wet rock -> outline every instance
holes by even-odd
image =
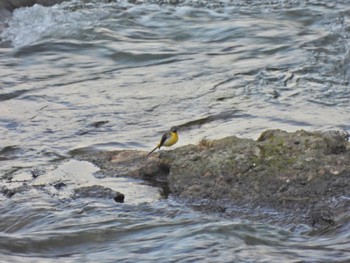
[[[335,220],[334,215],[331,208],[327,207],[317,207],[319,208],[315,208],[309,215],[310,224],[315,228],[322,228],[329,227],[335,225]]]
[[[120,151],[88,155],[77,157],[93,162],[101,168],[101,173],[113,176],[128,176],[146,179],[152,181],[166,181],[170,192],[173,196],[194,204],[201,200],[211,200],[205,206],[201,206],[201,210],[210,211],[221,211],[226,214],[230,213],[234,216],[243,216],[257,219],[268,217],[271,213],[254,213],[253,210],[266,211],[273,210],[282,215],[284,223],[305,223],[315,226],[324,226],[336,222],[332,215],[335,204],[331,202],[336,202],[338,207],[345,207],[344,202],[337,202],[344,196],[350,196],[350,148],[347,134],[340,132],[309,132],[302,130],[291,133],[280,130],[267,130],[256,140],[238,138],[234,136],[212,141],[207,140],[195,145],[184,146],[171,151],[160,151],[145,159],[146,153],[133,151]],[[313,207],[328,207],[329,213],[319,212]],[[238,209],[230,209],[238,206],[244,208],[237,214]]]
[[[41,175],[45,174],[46,171],[42,169],[36,168],[30,171],[31,173],[33,178],[36,178],[40,176]]]
[[[105,187],[98,185],[95,185],[91,186],[81,187],[74,189],[74,198],[95,198],[112,199],[120,203],[124,202],[124,200],[125,196],[121,193]]]
[[[10,198],[14,195],[15,195],[15,191],[11,189],[9,189],[5,187],[1,187],[0,189],[0,193],[4,195],[5,197]]]
[[[120,193],[117,193],[115,197],[114,196],[114,201],[118,203],[123,203],[125,198],[124,194]]]
[[[0,189],[0,193],[4,195],[5,197],[10,198],[14,196],[15,194],[24,192],[30,190],[30,187],[26,184],[24,184],[20,186],[15,188],[8,188],[5,186],[1,186]]]
[[[99,128],[104,125],[110,122],[108,121],[97,121],[95,122],[94,122],[90,125],[93,126],[95,128]]]
[[[130,177],[146,179],[151,180],[166,180],[166,178],[169,173],[169,163],[164,159],[152,156],[150,158],[146,158],[146,152],[126,150],[124,151],[100,152],[91,154],[89,153],[85,154],[81,154],[77,153],[77,158],[83,160],[87,160],[98,166],[101,170],[100,175],[111,177]],[[74,152],[71,153],[74,155]]]
[[[61,190],[62,188],[66,187],[66,184],[62,182],[59,182],[54,184],[54,188],[57,190]]]

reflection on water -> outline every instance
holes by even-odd
[[[298,129],[343,129],[350,132],[349,119],[349,6],[347,1],[250,1],[201,1],[183,0],[177,5],[155,1],[67,1],[51,7],[35,6],[16,10],[1,33],[0,54],[0,153],[2,184],[28,174],[35,167],[45,167],[53,165],[69,156],[68,152],[75,149],[149,149],[156,143],[161,133],[174,125],[181,126],[178,146],[197,142],[204,137],[219,138],[230,135],[255,138],[265,129],[279,128],[291,131]],[[3,196],[0,207],[1,261],[28,262],[28,255],[33,262],[46,262],[48,257],[63,262],[91,261],[112,262],[135,262],[131,259],[142,257],[144,261],[173,262],[211,261],[272,262],[319,261],[350,260],[346,247],[349,225],[345,223],[343,231],[331,229],[321,237],[309,235],[310,228],[292,232],[234,219],[230,221],[194,212],[172,200],[144,199],[145,203],[117,204],[110,200],[80,199],[63,201],[51,192],[31,189],[9,199]],[[118,188],[128,183],[105,178],[103,184]],[[160,194],[156,190],[149,190],[152,196]],[[141,193],[145,188],[141,184],[136,192]],[[89,181],[99,180],[91,175]],[[69,170],[67,177],[76,174]]]

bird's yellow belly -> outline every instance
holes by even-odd
[[[169,147],[173,145],[178,141],[178,137],[177,133],[173,132],[172,132],[170,137],[164,142],[163,146]]]

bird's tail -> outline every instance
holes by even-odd
[[[159,149],[159,145],[157,145],[152,151],[148,153],[146,157],[150,157],[148,156],[151,155],[158,147]]]

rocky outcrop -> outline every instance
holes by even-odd
[[[285,225],[305,223],[318,228],[323,228],[346,221],[350,218],[350,145],[347,134],[339,132],[307,132],[302,130],[292,133],[279,130],[269,130],[262,133],[256,141],[233,136],[213,141],[203,140],[196,145],[189,145],[177,148],[171,151],[160,151],[147,158],[147,152],[127,150],[123,151],[83,153],[80,149],[70,153],[74,159],[67,160],[47,170],[35,169],[28,172],[21,172],[0,181],[0,192],[4,198],[11,198],[15,195],[28,192],[33,189],[61,199],[94,198],[112,199],[116,202],[123,203],[126,195],[128,203],[137,203],[156,200],[161,195],[166,197],[170,194],[174,198],[183,203],[203,212],[217,213],[226,217],[237,217]],[[133,184],[128,177],[143,179],[149,181],[146,188],[135,181]],[[159,186],[164,190],[161,194],[158,190]],[[117,191],[122,188],[123,194]],[[158,188],[148,186],[149,184]]]
[[[272,219],[284,223],[305,223],[315,226],[327,226],[335,223],[339,213],[348,212],[350,191],[350,146],[348,140],[348,135],[342,132],[307,132],[303,130],[291,133],[279,130],[268,130],[261,134],[258,140],[242,139],[235,136],[213,141],[203,140],[197,145],[189,145],[170,151],[161,151],[147,158],[145,152],[131,151],[119,151],[80,155],[75,157],[93,162],[102,169],[101,173],[112,177],[128,176],[146,179],[155,183],[163,181],[173,196],[201,210],[219,212],[226,216],[238,216],[247,218]]]

